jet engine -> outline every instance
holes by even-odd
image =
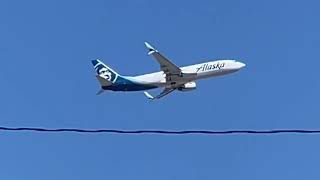
[[[196,83],[194,82],[189,82],[185,84],[178,88],[179,91],[189,91],[197,89],[196,88]]]

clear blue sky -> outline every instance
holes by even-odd
[[[320,129],[319,109],[320,23],[319,1],[257,1],[253,0],[243,1],[217,0],[197,1],[152,1],[148,0],[124,1],[62,1],[47,1],[33,0],[27,1],[1,0],[0,5],[0,87],[0,126],[19,127],[74,128],[111,128],[128,130],[145,129],[179,130],[280,129],[293,128]],[[195,135],[178,136],[170,135],[138,135],[55,133],[12,132],[0,132],[0,169],[1,179],[11,180],[22,179],[38,180],[103,179],[170,179],[203,180],[222,179],[317,179],[319,175],[319,135],[231,135],[217,136]],[[99,88],[90,61],[94,58],[100,58],[120,73],[126,75],[132,75],[157,71],[159,66],[153,58],[148,56],[143,41],[148,41],[179,66],[217,59],[237,59],[247,63],[246,68],[233,75],[198,82],[198,91],[183,93],[176,92],[159,101],[151,103],[146,100],[142,92],[130,93],[106,93],[101,96],[94,96]]]

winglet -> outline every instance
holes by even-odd
[[[144,93],[147,98],[151,100],[153,100],[155,98],[147,92],[145,91]]]
[[[149,50],[148,55],[149,55],[155,52],[159,52],[147,42],[145,42],[145,45],[148,49]]]

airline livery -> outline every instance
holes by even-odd
[[[101,90],[96,94],[100,94],[106,90],[117,91],[140,91],[158,88],[163,88],[163,91],[159,95],[155,96],[150,95],[148,92],[144,91],[144,94],[151,100],[158,99],[176,90],[181,91],[188,91],[196,89],[196,80],[228,74],[235,72],[246,66],[244,63],[234,60],[220,60],[214,61],[182,67],[178,67],[149,44],[146,41],[145,44],[149,51],[147,55],[151,55],[159,62],[161,71],[153,73],[136,76],[122,76],[99,60],[91,60],[97,74],[96,76],[101,86]]]

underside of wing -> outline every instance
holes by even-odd
[[[144,93],[147,97],[148,98],[151,100],[159,99],[167,95],[175,90],[174,88],[165,88],[160,94],[154,97],[147,92],[144,92]]]
[[[153,55],[154,58],[158,61],[160,65],[160,69],[166,74],[169,75],[179,75],[181,73],[181,69],[177,66],[174,64],[160,53],[153,47],[148,43],[146,41],[145,44],[149,51],[148,55]]]

